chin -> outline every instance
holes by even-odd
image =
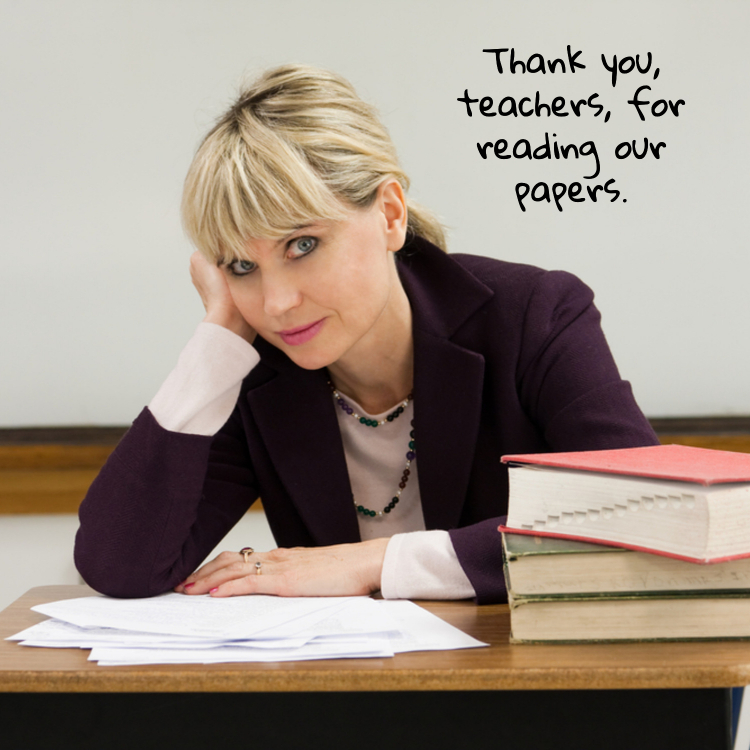
[[[335,362],[338,358],[338,353],[334,354],[330,350],[309,346],[303,345],[298,347],[286,346],[277,347],[286,354],[289,359],[302,369],[311,370],[317,370],[327,367]]]

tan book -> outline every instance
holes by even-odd
[[[677,593],[670,596],[631,595],[587,597],[583,596],[553,597],[517,597],[509,593],[509,603],[511,610],[511,643],[644,641],[653,640],[704,640],[750,638],[750,596],[725,594],[689,595]]]

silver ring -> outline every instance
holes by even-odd
[[[260,561],[256,561],[255,563],[256,575],[261,575],[262,573],[262,562]]]
[[[243,547],[239,553],[243,556],[245,564],[249,562],[249,557],[255,550],[251,547]]]

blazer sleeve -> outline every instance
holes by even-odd
[[[144,409],[123,438],[91,486],[79,510],[80,526],[76,536],[74,556],[77,568],[86,582],[99,592],[115,597],[148,597],[167,591],[184,580],[202,561],[237,522],[259,495],[239,413],[236,408],[227,423],[214,437],[171,432],[161,427],[148,409]]]
[[[517,396],[525,412],[535,425],[549,451],[573,451],[621,448],[658,444],[658,438],[636,403],[629,383],[621,379],[600,324],[600,315],[593,302],[593,292],[572,274],[554,271],[540,274],[523,312],[517,359],[516,382]],[[501,538],[497,528],[502,518],[493,518],[464,528],[452,530],[450,534],[457,556],[476,592],[478,604],[503,601],[507,598],[503,576]]]
[[[629,383],[621,378],[601,327],[601,316],[595,305],[593,291],[576,277],[566,272],[552,271],[543,274],[534,289],[524,316],[516,379],[519,398],[525,411],[537,426],[552,451],[590,450],[631,447],[658,443],[658,439],[636,403]]]

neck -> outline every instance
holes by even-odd
[[[407,397],[413,388],[413,344],[411,307],[402,286],[399,282],[376,326],[341,358],[327,368],[333,383],[341,393],[357,401],[368,413],[375,414],[382,413]]]

